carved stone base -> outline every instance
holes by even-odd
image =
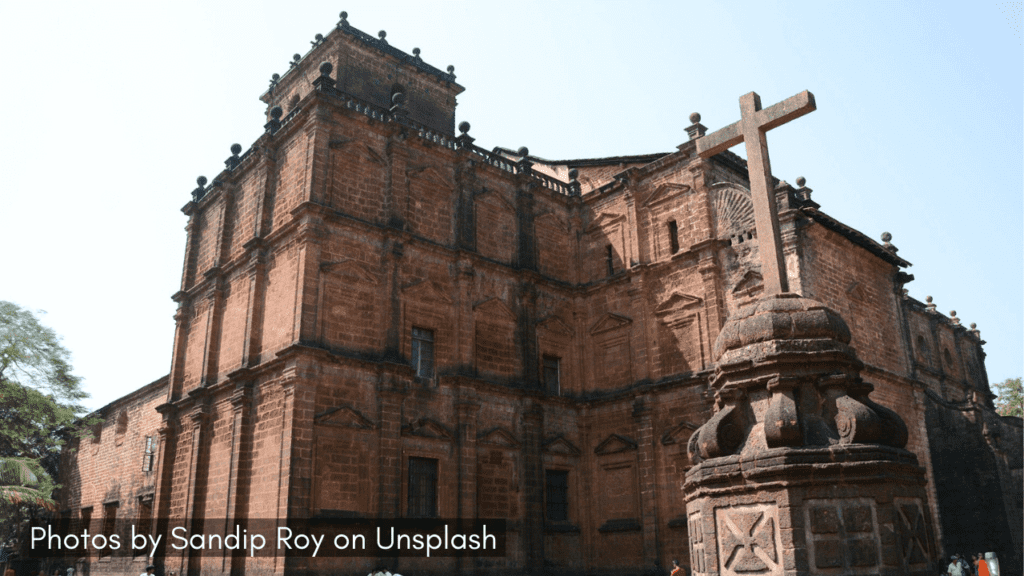
[[[751,458],[736,455],[703,461],[687,474],[685,486],[693,576],[791,575],[804,574],[838,576],[878,574],[922,576],[935,573],[932,528],[926,502],[924,471],[912,453],[901,449],[874,445],[768,449]]]

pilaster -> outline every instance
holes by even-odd
[[[657,515],[658,497],[657,468],[655,460],[656,450],[656,441],[652,419],[651,397],[646,394],[635,399],[632,414],[635,423],[638,445],[638,478],[641,501],[641,524],[643,544],[643,561],[645,566],[655,570],[661,563],[659,545],[659,524]]]

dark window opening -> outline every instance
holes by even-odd
[[[556,395],[560,393],[560,358],[555,356],[544,355],[542,359],[542,372],[543,382],[548,393]]]
[[[84,530],[91,530],[91,518],[93,509],[94,508],[90,507],[80,509],[80,516],[79,523],[80,521],[79,531]]]
[[[679,250],[678,227],[676,221],[672,220],[674,221],[669,221],[668,225],[670,245],[670,253],[674,254],[678,252]]]
[[[137,528],[138,534],[149,535],[151,530],[152,510],[153,501],[151,496],[140,498],[139,503]],[[148,554],[147,549],[144,547],[137,550],[133,548],[134,556],[142,556]]]
[[[418,377],[430,379],[434,377],[434,332],[430,330],[412,327],[412,363]]]
[[[545,476],[546,484],[545,488],[546,516],[547,521],[552,522],[562,522],[568,520],[568,472],[557,470],[545,470]]]
[[[104,505],[104,512],[102,534],[109,540],[111,536],[115,533],[116,519],[118,507],[118,503],[110,503]],[[100,549],[99,555],[102,557],[110,556],[112,552],[112,548],[108,546]]]
[[[438,463],[437,459],[410,457],[408,463],[407,508],[409,517],[418,518],[432,518],[437,517],[437,495]]]
[[[610,276],[614,274],[614,260],[613,249],[612,245],[606,245],[606,257],[607,275]]]

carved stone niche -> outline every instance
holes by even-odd
[[[689,438],[688,453],[695,465],[687,473],[683,488],[690,522],[691,556],[694,574],[799,573],[834,576],[858,574],[924,574],[933,568],[923,560],[933,549],[923,470],[914,455],[904,449],[908,430],[899,415],[867,398],[874,387],[860,378],[861,363],[850,345],[850,329],[837,313],[818,302],[788,293],[761,299],[732,316],[718,336],[712,352],[717,364],[712,383],[715,398],[714,415]],[[901,534],[895,538],[878,530],[884,525],[901,527]]]

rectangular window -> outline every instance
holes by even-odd
[[[78,532],[80,532],[83,530],[88,530],[92,531],[91,522],[91,518],[93,509],[91,506],[87,508],[82,508],[80,511],[80,518],[79,520],[80,524]]]
[[[432,518],[437,517],[437,495],[438,463],[437,459],[410,457],[408,463],[408,481],[407,490],[408,516],[415,518]]]
[[[548,393],[556,395],[560,393],[560,358],[554,356],[544,355],[542,359],[543,382]]]
[[[153,500],[153,495],[139,498],[138,518],[136,530],[138,534],[142,534],[146,535],[150,534],[151,528]],[[133,549],[134,556],[143,556],[149,553],[145,547],[138,549]]]
[[[670,253],[673,254],[677,253],[679,249],[678,228],[675,220],[669,221],[668,225],[670,245]]]
[[[115,533],[116,519],[118,507],[118,503],[109,503],[104,505],[104,512],[102,534],[109,540],[111,536]],[[112,552],[112,548],[108,546],[101,549],[99,553],[100,557],[106,557],[110,556]]]
[[[146,436],[143,464],[143,472],[151,472],[154,466],[155,450],[155,438],[152,436]]]
[[[434,332],[430,330],[412,327],[412,363],[418,377],[432,379],[434,375]]]
[[[613,249],[612,245],[606,245],[606,257],[607,275],[614,275],[614,260]]]
[[[568,521],[568,472],[557,470],[545,470],[545,476],[546,484],[545,488],[546,516],[547,521],[552,522]]]

